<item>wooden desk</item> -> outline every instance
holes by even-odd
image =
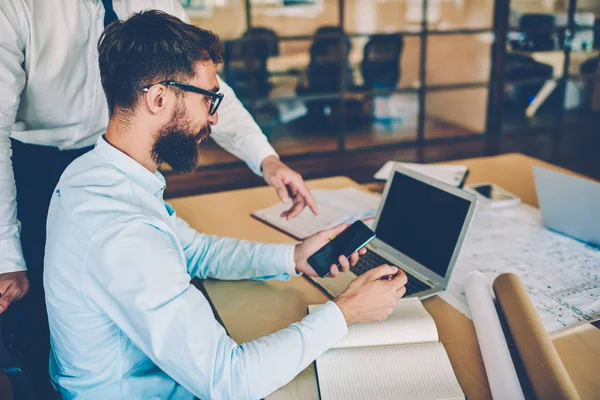
[[[304,317],[307,305],[326,301],[327,297],[304,277],[296,277],[287,282],[275,281],[264,282],[246,281],[235,282],[205,281],[205,288],[234,340],[240,343],[258,338],[286,327]],[[278,201],[274,189],[265,187],[182,198],[171,201],[178,214],[198,230],[207,233],[267,242],[294,242],[291,238],[250,217],[251,211],[269,206]],[[449,355],[452,365],[463,390],[469,399],[489,399],[491,396],[472,322],[437,296],[426,300],[424,304],[436,322],[441,340]],[[588,324],[552,339],[582,399],[595,398],[600,392],[600,379],[597,379],[600,368],[600,330]],[[468,182],[491,181],[520,196],[526,203],[537,205],[531,166],[538,165],[566,171],[538,160],[518,154],[512,154],[494,157],[455,161],[468,165],[471,171]],[[271,395],[268,399],[318,399],[318,394],[314,369],[311,364],[290,383]],[[311,188],[338,188],[359,185],[344,176],[308,182]]]

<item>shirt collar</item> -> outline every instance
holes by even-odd
[[[154,173],[150,171],[133,159],[124,153],[114,147],[105,140],[104,136],[100,136],[96,143],[94,150],[108,162],[116,168],[151,194],[161,198],[166,186],[166,182],[163,176],[158,170]]]

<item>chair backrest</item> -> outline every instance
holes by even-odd
[[[272,29],[264,27],[252,27],[243,34],[242,38],[254,41],[255,49],[262,57],[266,58],[279,55],[279,38],[277,33]]]
[[[535,60],[531,56],[512,53],[507,53],[504,71],[504,75],[507,82],[521,80],[530,78],[533,79],[551,79],[553,75],[553,67]]]
[[[349,61],[350,45],[350,41],[348,37],[342,30],[337,27],[320,27],[314,35],[310,50],[310,62],[307,71],[308,84],[311,92],[327,92],[339,90],[342,84],[348,84],[352,79],[352,70]]]
[[[267,58],[262,44],[246,39],[240,39],[225,42],[224,51],[224,72],[225,78],[228,83],[235,91],[238,96],[242,98],[261,96],[267,95],[270,91],[269,74],[267,67]]]
[[[525,41],[523,50],[532,51],[546,51],[558,49],[557,36],[555,31],[556,19],[554,15],[548,14],[525,14],[521,16],[519,23],[519,28],[525,35]]]
[[[395,88],[400,78],[400,61],[404,43],[402,34],[378,34],[371,37],[365,46],[364,51],[363,60],[361,64],[361,71],[365,87],[370,88]]]
[[[587,75],[596,74],[598,70],[598,68],[600,64],[600,56],[596,56],[586,60],[586,61],[580,64],[580,73],[583,75]]]

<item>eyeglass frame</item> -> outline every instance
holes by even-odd
[[[147,93],[151,87],[160,84],[167,86],[172,86],[180,89],[186,91],[204,95],[212,97],[211,103],[209,109],[209,115],[214,115],[222,102],[224,95],[223,93],[217,93],[207,90],[191,85],[175,81],[169,80],[165,80],[143,87],[142,92]]]

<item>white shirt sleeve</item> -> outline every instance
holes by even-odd
[[[93,305],[103,311],[141,351],[163,371],[193,394],[200,398],[255,399],[264,397],[290,381],[317,357],[345,336],[347,328],[343,314],[334,302],[329,302],[299,322],[265,337],[238,345],[216,321],[206,298],[190,284],[190,278],[183,261],[168,237],[149,223],[134,220],[123,224],[114,223],[94,234],[88,247],[90,263],[82,280],[82,291]],[[203,255],[210,265],[218,253],[207,253]],[[242,264],[248,261],[241,257]]]
[[[24,11],[20,1],[2,1],[0,5],[0,273],[5,273],[26,270],[20,240],[20,224],[17,217],[16,189],[11,159],[12,155],[10,137],[13,125],[15,121],[21,93],[26,83],[26,74],[22,66],[25,59],[25,39],[27,35],[27,27],[23,17]]]
[[[235,94],[232,88],[228,85],[219,77],[220,90],[224,95],[223,101],[218,111],[219,117],[219,121],[217,125],[213,127],[211,136],[219,145],[232,154],[246,162],[246,163],[255,174],[262,175],[261,166],[262,161],[267,157],[271,155],[278,157],[277,153],[270,144],[258,125],[250,114],[244,107]]]
[[[213,127],[211,136],[222,148],[244,161],[255,174],[262,175],[261,166],[263,160],[270,155],[280,157],[271,145],[252,116],[242,104],[231,87],[218,76],[221,93],[225,95],[223,101],[218,110],[219,120],[218,124]],[[189,24],[189,18],[178,1],[174,0],[173,6],[174,10],[173,14]]]

